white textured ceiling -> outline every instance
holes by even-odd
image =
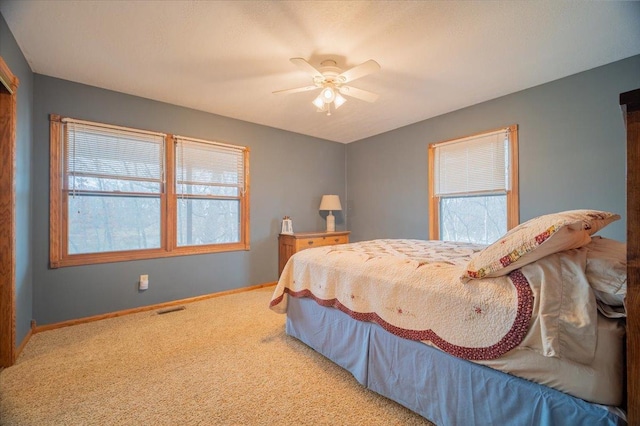
[[[1,1],[0,10],[34,72],[179,105],[330,140],[348,143],[621,59],[640,54],[640,2],[604,1],[143,1],[22,1]],[[352,98],[330,117],[316,111],[311,103],[317,92],[273,96],[272,91],[308,85],[312,80],[288,60],[293,57],[303,57],[318,68],[323,59],[334,59],[343,70],[374,58],[381,66],[380,72],[352,82],[352,86],[379,93],[379,100],[372,104]]]

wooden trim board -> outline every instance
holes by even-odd
[[[12,366],[16,358],[16,323],[15,300],[15,218],[16,212],[15,189],[15,176],[17,93],[19,81],[12,73],[4,60],[0,56],[0,78],[3,82],[0,86],[0,368]]]
[[[627,368],[626,374],[627,384],[627,419],[629,425],[640,425],[640,168],[638,164],[640,160],[640,89],[620,94],[620,103],[623,109],[626,125],[627,153],[627,293],[626,297],[627,321],[627,350],[626,354]]]

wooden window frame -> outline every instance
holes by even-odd
[[[183,246],[177,246],[177,198],[175,188],[175,155],[176,139],[174,135],[169,134],[165,136],[165,180],[160,194],[161,212],[160,228],[161,226],[161,248],[78,254],[69,254],[67,245],[68,239],[68,191],[63,186],[63,163],[62,150],[63,144],[62,129],[64,117],[51,113],[50,118],[50,262],[50,268],[115,262],[232,251],[250,250],[250,181],[249,164],[250,148],[211,141],[206,141],[213,144],[231,146],[243,151],[245,188],[240,199],[241,224],[240,229],[240,241],[235,243]]]
[[[467,136],[429,144],[428,151],[428,171],[429,205],[429,237],[432,241],[440,239],[440,226],[439,209],[441,197],[435,196],[435,182],[434,178],[435,168],[435,146],[439,144],[453,142],[458,140],[476,137],[496,132],[504,129],[510,133],[509,157],[510,165],[509,188],[506,193],[507,215],[507,230],[511,229],[519,224],[519,208],[518,155],[518,125],[512,125],[495,129],[481,132]]]

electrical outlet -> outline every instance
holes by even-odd
[[[149,279],[148,275],[140,275],[139,282],[139,290],[147,290],[148,288],[149,283]]]

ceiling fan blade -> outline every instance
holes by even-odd
[[[319,79],[325,79],[321,72],[314,67],[308,62],[302,58],[291,58],[290,61],[297,66],[303,71],[311,75],[314,79],[318,78]]]
[[[344,95],[352,97],[369,102],[374,102],[378,99],[379,95],[375,93],[361,89],[353,87],[347,86],[343,86],[339,88],[339,92]]]
[[[274,94],[288,94],[302,92],[309,91],[320,88],[314,85],[310,85],[312,86],[307,86],[295,88],[280,90],[272,92]]]
[[[354,67],[340,74],[337,78],[346,83],[355,80],[364,76],[375,72],[380,69],[380,65],[376,61],[372,60],[367,61]]]

